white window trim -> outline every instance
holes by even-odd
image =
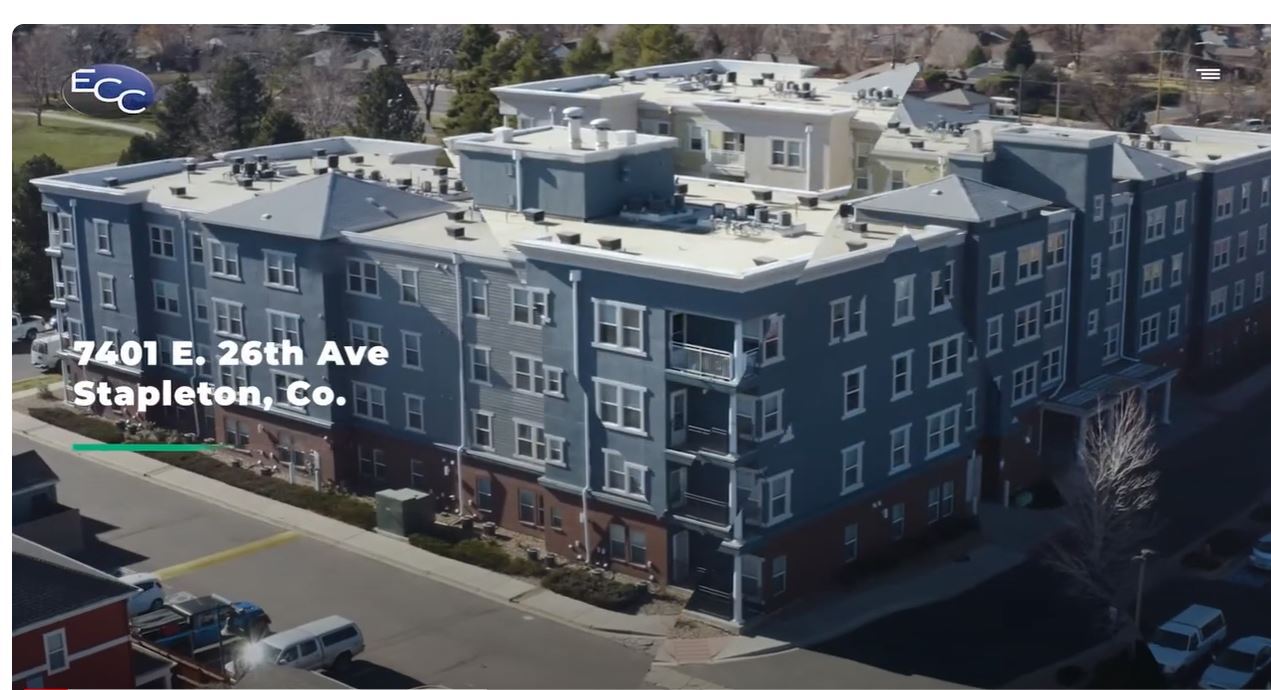
[[[383,424],[388,424],[388,403],[386,395],[387,391],[385,387],[358,381],[351,381],[352,403],[352,415],[355,417]],[[378,390],[382,401],[382,406],[384,409],[384,418],[377,418],[368,414],[364,415],[357,412],[357,407],[356,403],[357,395],[357,391],[359,387],[366,389],[368,393],[367,401],[368,407],[368,413],[372,402],[370,394],[373,391]]]
[[[345,293],[376,299],[381,297],[379,263],[373,260],[350,257],[346,259],[344,281]],[[362,283],[363,289],[355,290],[350,287],[350,277],[349,268],[355,263],[361,266],[359,274]],[[375,293],[364,291],[367,280],[367,274],[365,270],[368,265],[373,269],[376,288]]]
[[[471,421],[470,442],[474,448],[489,451],[494,451],[495,438],[494,413],[481,409],[474,409],[470,411]],[[477,433],[481,426],[477,422],[478,418],[483,416],[489,419],[489,444],[482,444],[477,441]]]
[[[783,436],[785,432],[783,389],[754,398],[756,405],[762,406],[763,415],[757,414],[754,408],[752,408],[752,416],[755,429],[758,433],[756,440],[760,442]],[[764,428],[764,421],[770,408],[770,400],[778,401],[778,422],[777,429],[767,433]]]
[[[420,279],[421,271],[419,267],[411,265],[397,265],[398,289],[398,303],[405,305],[417,305],[421,304],[420,293]],[[405,287],[409,284],[414,288],[415,298],[413,302],[404,298]],[[407,283],[405,276],[408,272],[414,274],[414,280],[410,283]]]
[[[928,344],[928,389],[961,377],[963,352],[962,343],[962,333],[933,341]],[[931,354],[937,346],[941,346],[944,354],[941,358],[942,362],[948,359],[949,343],[957,342],[957,356],[954,362],[953,371],[946,370],[944,374],[935,378],[931,378]]]
[[[959,447],[961,443],[961,403],[945,408],[927,416],[927,433],[925,439],[930,438],[932,420],[943,418],[951,413],[954,420],[952,427],[954,439],[951,443],[934,449],[927,448],[925,459],[929,460]],[[945,427],[941,427],[942,432]]]
[[[407,369],[423,371],[423,337],[421,333],[401,330],[402,346],[402,367]],[[407,342],[411,337],[415,338],[419,347],[417,348],[419,364],[415,365],[408,364],[406,354],[408,349]]]
[[[901,325],[913,321],[915,317],[915,308],[914,303],[916,299],[915,290],[915,275],[911,274],[893,279],[894,286],[893,297],[893,326]],[[908,302],[907,314],[903,316],[897,316],[897,308],[900,303],[900,289],[901,285],[906,285],[908,290]]]
[[[601,450],[604,463],[604,477],[602,485],[604,492],[612,493],[643,502],[648,502],[649,479],[649,468],[644,465],[627,460],[621,452],[610,448],[605,448]],[[609,462],[611,457],[615,457],[622,462],[623,469],[622,473],[623,481],[623,487],[614,487],[609,484],[610,473]],[[641,475],[641,485],[644,489],[645,494],[629,492],[627,488],[630,484],[630,480],[633,470]]]
[[[840,496],[855,492],[864,486],[864,442],[859,442],[840,450],[841,464],[840,470],[841,486]],[[849,454],[855,452],[856,481],[851,484],[845,484],[848,465],[847,461]]]
[[[512,390],[517,393],[537,397],[543,397],[547,388],[547,379],[546,368],[541,357],[513,351],[508,353],[512,360]],[[526,360],[530,366],[528,374],[531,388],[523,388],[518,385],[517,378],[518,374],[517,367],[517,360]],[[541,374],[543,382],[543,393],[532,389],[535,377],[535,364]]]
[[[151,257],[172,261],[176,261],[176,233],[174,228],[168,226],[157,224],[149,224],[147,237],[148,245],[148,252]],[[169,256],[162,254],[158,254],[154,253],[154,230],[160,230],[160,244],[162,244],[163,230],[165,230],[171,235],[171,242],[173,249],[173,255]],[[73,244],[64,246],[73,246]]]
[[[42,637],[44,656],[45,661],[44,668],[49,675],[60,673],[70,668],[71,662],[69,646],[65,628],[60,628],[55,630],[44,633]],[[62,665],[55,668],[52,665],[50,657],[50,639],[60,639],[61,643],[61,647]]]
[[[468,379],[470,383],[486,386],[492,386],[493,374],[493,367],[490,347],[478,345],[470,345],[468,355]],[[486,353],[486,369],[488,377],[486,380],[477,379],[475,375],[476,367],[476,360],[475,353],[479,351]]]
[[[238,282],[242,282],[242,259],[236,243],[227,243],[207,237],[204,242],[205,259],[209,267],[209,275],[220,279]],[[216,262],[214,258],[216,246],[222,248],[224,266],[228,268],[230,261],[229,255],[233,254],[233,261],[238,273],[229,273],[215,270],[214,267]]]
[[[842,373],[843,385],[842,397],[843,399],[843,411],[841,419],[844,420],[866,413],[865,397],[866,393],[866,378],[865,380],[866,367],[863,365],[846,371]],[[859,379],[859,396],[860,404],[857,409],[848,411],[847,406],[847,401],[848,381],[854,375],[858,375]]]
[[[547,458],[548,448],[545,425],[518,417],[513,417],[513,451],[512,456],[517,459],[534,463],[544,463]],[[535,447],[539,438],[543,440],[543,458],[538,458],[531,455],[525,455],[521,453],[519,448],[522,438],[519,433],[522,427],[530,429],[531,435],[529,439],[530,446]]]
[[[994,294],[1005,289],[1005,252],[997,252],[989,256],[989,264],[987,288],[986,294]],[[998,284],[995,288],[993,285],[993,277],[995,273],[998,275]]]
[[[1016,250],[1016,274],[1015,285],[1022,285],[1042,279],[1044,274],[1045,252],[1045,241],[1037,241],[1019,246]],[[1036,261],[1023,261],[1025,251],[1032,252],[1035,247],[1037,254]],[[1035,273],[1030,271],[1029,275],[1021,277],[1021,272],[1025,266],[1031,266],[1035,264],[1037,268]]]
[[[988,357],[1001,353],[1004,345],[1003,322],[1003,315],[997,314],[987,319],[986,323],[985,356]],[[988,347],[992,341],[991,335],[994,329],[994,324],[996,324],[997,342],[996,347]]]
[[[354,333],[354,327],[360,327],[365,335],[365,341],[368,346],[383,345],[384,335],[384,330],[381,324],[354,319],[349,319],[347,322],[349,326],[349,340],[352,345],[357,338]],[[373,340],[370,336],[372,330],[378,331],[378,338]]]
[[[279,391],[276,386],[275,377],[279,375],[286,377],[288,382],[286,387],[290,387],[294,383],[308,380],[304,376],[280,369],[270,369],[269,383],[271,392],[274,395],[275,405],[284,409],[292,410],[304,413],[306,407],[288,404],[284,391]]]
[[[263,285],[269,288],[290,292],[299,293],[299,280],[300,274],[296,254],[274,250],[262,250]],[[291,272],[297,285],[291,286],[281,282],[274,283],[269,280],[269,274],[270,270],[269,263],[271,259],[277,259],[283,262],[279,266],[278,270],[280,280],[286,272],[285,265],[289,259],[291,266]]]
[[[552,323],[551,312],[551,291],[545,288],[532,287],[524,285],[511,285],[509,291],[509,324],[529,328],[541,330],[545,326]],[[530,322],[516,321],[516,296],[519,290],[525,292],[531,297],[528,303]],[[533,295],[543,295],[543,309],[540,324],[534,324],[534,306],[536,302]]]
[[[296,321],[296,332],[297,340],[290,344],[303,347],[303,320],[301,316],[297,314],[274,309],[266,309],[266,325],[268,329],[269,337],[269,341],[273,343],[273,317],[280,317],[283,321],[281,330],[286,331],[286,320],[293,317]]]
[[[771,137],[770,142],[768,162],[770,168],[801,171],[805,169],[807,153],[804,149],[804,141],[800,139],[793,139],[781,137]],[[797,147],[799,163],[795,165],[789,163],[791,155],[789,146],[792,142]],[[773,162],[776,154],[776,145],[779,141],[782,145],[781,152],[782,163]]]
[[[153,306],[155,312],[171,316],[181,316],[180,286],[172,282],[160,280],[153,280],[152,285],[153,295],[156,299]],[[157,300],[160,291],[159,286],[164,286],[164,297],[174,299],[176,303],[176,307],[175,311],[158,308]]]
[[[489,320],[490,316],[489,281],[481,278],[468,278],[467,281],[469,289],[465,306],[465,311],[466,315],[472,318]],[[480,301],[484,306],[485,313],[480,314],[476,313],[472,310],[474,298],[480,296]]]
[[[425,397],[419,395],[408,393],[403,393],[403,427],[408,430],[420,433],[426,433],[426,428]],[[410,425],[410,416],[409,407],[412,400],[418,400],[420,408],[420,420],[421,426],[417,428]]]
[[[99,298],[102,308],[114,311],[118,311],[118,302],[117,283],[114,275],[105,273],[98,273],[98,286]],[[111,298],[109,302],[106,301],[103,279],[109,281],[109,291]]]
[[[111,231],[111,224],[107,219],[96,218],[91,221],[93,228],[93,246],[96,253],[102,255],[109,256],[113,256],[113,239]],[[104,250],[100,245],[100,240],[104,237],[106,241],[106,246]],[[105,233],[100,232],[105,227]]]
[[[861,330],[855,331],[850,330],[852,319],[852,304],[855,299],[852,295],[830,301],[830,337],[829,344],[833,345],[853,341],[867,336],[867,296],[862,296],[858,298],[861,314]],[[837,305],[842,305],[843,311],[843,337],[834,335],[834,310]]]
[[[1018,345],[1025,344],[1040,339],[1042,331],[1042,311],[1040,302],[1034,302],[1015,309],[1015,315],[1012,345]],[[1019,328],[1022,323],[1026,323],[1029,321],[1035,321],[1037,326],[1033,335],[1026,335],[1022,338],[1019,337]],[[1021,314],[1027,316],[1035,309],[1036,313],[1036,320],[1031,319],[1021,322]]]
[[[793,516],[793,483],[792,479],[793,468],[768,477],[763,480],[765,487],[763,493],[765,500],[764,510],[765,516],[765,526],[771,526],[779,523]],[[767,490],[767,486],[784,478],[786,489],[785,511],[778,515],[772,515],[773,492]]]
[[[914,377],[913,362],[913,356],[914,350],[910,349],[896,354],[893,354],[891,358],[892,365],[890,370],[892,393],[890,401],[894,402],[909,396],[913,393],[913,381]],[[907,360],[906,371],[905,389],[898,391],[895,388],[896,372],[896,362],[902,358]]]
[[[597,349],[644,357],[648,355],[645,345],[647,340],[648,324],[648,311],[645,306],[624,302],[593,298],[593,337],[592,346]],[[636,310],[640,316],[639,335],[640,346],[634,348],[621,345],[623,330],[622,318],[624,310]],[[601,341],[601,309],[606,306],[613,307],[616,311],[617,322],[614,329],[619,343],[610,344]]]
[[[888,451],[888,477],[908,470],[912,463],[912,423],[908,423],[889,430]],[[897,466],[893,462],[893,455],[896,449],[895,442],[897,432],[903,433],[904,441],[904,455],[903,462]]]
[[[597,418],[606,429],[648,438],[648,433],[646,429],[648,425],[648,389],[644,387],[609,379],[593,377],[595,402],[594,409]],[[641,428],[629,427],[621,425],[621,420],[623,408],[621,389],[628,389],[639,393],[641,416]],[[603,402],[600,390],[602,385],[615,386],[618,390],[619,423],[604,421],[602,409]]]
[[[950,261],[943,267],[931,272],[932,279],[931,292],[931,307],[928,314],[934,314],[943,312],[952,309],[953,305],[953,293],[955,289],[955,285],[954,262]],[[944,273],[946,269],[949,271],[949,278],[950,294],[945,296],[943,304],[936,305],[936,297],[939,290],[943,295],[943,283]]]

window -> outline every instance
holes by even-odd
[[[1252,182],[1243,182],[1240,187],[1240,212],[1244,213],[1250,210],[1250,206],[1252,191]]]
[[[1036,396],[1037,390],[1038,366],[1036,363],[1031,363],[1013,371],[1012,376],[1012,405],[1017,405],[1032,399]]]
[[[94,219],[92,222],[94,228],[96,247],[96,251],[101,254],[112,255],[112,247],[109,221],[101,219]]]
[[[350,344],[354,346],[361,347],[383,345],[383,335],[382,326],[375,324],[361,321],[349,320],[350,336]]]
[[[855,298],[847,297],[831,302],[831,334],[830,343],[836,343],[854,339],[866,335],[866,297]]]
[[[468,311],[470,315],[478,317],[488,317],[488,282],[484,280],[470,278],[468,281],[469,288],[468,301]]]
[[[403,331],[402,335],[403,351],[402,366],[406,368],[415,369],[422,369],[422,336],[418,333]]]
[[[865,367],[861,366],[843,374],[844,386],[844,409],[842,418],[845,419],[865,412]]]
[[[991,294],[999,291],[1004,288],[1004,271],[1005,253],[996,253],[989,256],[989,272],[988,293]]]
[[[893,401],[908,395],[912,392],[912,350],[892,356],[892,380],[893,386],[892,397]]]
[[[248,385],[248,381],[246,365],[219,365],[219,383],[221,386],[234,387],[243,387]]]
[[[596,379],[596,387],[598,415],[605,426],[613,429],[643,434],[645,429],[645,390],[638,387]]]
[[[931,301],[932,305],[931,309],[932,313],[950,308],[953,288],[953,263],[949,261],[944,268],[932,272]]]
[[[375,448],[368,448],[359,444],[357,448],[359,470],[359,474],[364,477],[381,478],[385,476],[386,472],[386,465],[383,450]]]
[[[488,476],[478,476],[475,482],[475,500],[476,506],[479,511],[489,511],[493,509],[492,484],[492,479]]]
[[[1050,326],[1059,324],[1064,320],[1065,298],[1065,291],[1061,289],[1047,294],[1044,312],[1044,326]]]
[[[1041,277],[1042,255],[1042,242],[1037,242],[1022,246],[1017,249],[1017,284],[1031,281]]]
[[[288,403],[288,398],[286,394],[291,385],[305,380],[303,377],[285,372],[277,371],[272,372],[273,388],[273,393],[275,404],[284,407],[295,407]]]
[[[1063,369],[1063,346],[1045,351],[1042,356],[1040,369],[1041,373],[1041,383],[1042,387],[1046,387],[1058,383],[1061,377]]]
[[[117,309],[115,287],[115,276],[107,274],[99,274],[99,289],[101,305],[105,308]]]
[[[241,450],[245,449],[248,445],[250,441],[250,425],[246,422],[242,420],[233,418],[228,418],[225,424],[225,442],[232,447]]]
[[[891,190],[896,190],[903,189],[906,185],[905,170],[892,170],[889,179],[890,183],[889,188]]]
[[[635,354],[644,354],[644,331],[645,309],[640,306],[608,301],[595,301],[596,324],[595,346],[618,350]]]
[[[558,531],[563,531],[563,518],[557,506],[554,505],[549,508],[549,519],[551,528]]]
[[[483,411],[474,411],[472,414],[473,419],[472,428],[472,442],[475,447],[488,450],[492,450],[494,445],[493,438],[493,414]]]
[[[560,367],[548,366],[543,367],[545,378],[545,387],[543,392],[547,395],[560,398],[564,398],[564,371]]]
[[[198,232],[189,232],[190,246],[190,260],[192,264],[201,265],[204,263],[205,252],[202,233]]]
[[[518,458],[543,462],[546,458],[546,441],[544,428],[540,425],[530,423],[519,420],[514,420],[515,438],[516,442],[514,454]]]
[[[859,489],[863,484],[862,464],[863,460],[863,443],[858,443],[841,450],[842,468],[842,477],[841,494],[845,495]]]
[[[704,137],[705,133],[701,127],[695,124],[690,124],[689,129],[689,140],[688,138],[689,149],[695,151],[702,151],[704,148]]]
[[[545,290],[515,286],[511,287],[512,312],[512,323],[537,327],[541,327],[548,319],[548,292]]]
[[[926,457],[929,459],[939,454],[956,448],[958,444],[958,424],[960,416],[960,405],[956,405],[927,417],[927,452]],[[1036,364],[1033,365],[1035,373]]]
[[[772,564],[771,582],[772,586],[772,595],[776,596],[782,594],[786,590],[787,582],[787,557],[783,555],[774,558]]]
[[[43,634],[44,652],[48,674],[56,674],[69,668],[69,661],[66,638],[64,628]]]
[[[417,269],[408,267],[399,267],[398,271],[399,275],[399,288],[400,290],[399,301],[404,304],[419,304],[419,273]]]
[[[784,317],[780,315],[770,315],[762,318],[759,323],[760,331],[760,347],[759,358],[761,363],[766,364],[776,363],[783,359],[783,327]]]
[[[1186,224],[1187,200],[1177,200],[1174,206],[1174,234],[1181,234],[1185,229]]]
[[[471,363],[470,380],[475,383],[487,384],[491,384],[490,348],[486,347],[474,345],[470,347],[470,359]]]
[[[281,344],[288,343],[298,346],[302,346],[300,331],[300,319],[298,315],[275,311],[267,310],[270,342]]]
[[[298,290],[298,282],[295,255],[264,250],[265,278],[264,284],[269,287],[291,290]]]
[[[960,365],[961,334],[958,334],[929,344],[929,386],[934,386],[957,377],[961,374]]]
[[[955,498],[955,483],[951,480],[942,483],[941,488],[941,518],[951,516],[953,511]]]
[[[544,366],[541,359],[524,355],[513,353],[514,373],[513,388],[520,392],[535,394],[543,394],[545,386]]]
[[[1122,289],[1123,285],[1122,280],[1122,270],[1118,269],[1116,270],[1110,270],[1107,275],[1106,302],[1110,304],[1120,302],[1122,295]]]
[[[1212,270],[1218,270],[1223,269],[1230,265],[1230,238],[1223,238],[1214,241],[1213,245],[1212,264]]]
[[[352,385],[354,402],[354,416],[378,422],[387,422],[385,399],[385,388],[355,381]]]
[[[173,339],[166,336],[159,336],[157,339],[158,343],[159,357],[159,364],[168,367],[173,367]]]
[[[1002,348],[1002,327],[1003,317],[1000,315],[991,316],[987,321],[986,340],[986,356],[991,356],[1000,352]]]
[[[348,259],[346,266],[347,292],[367,296],[379,297],[379,286],[378,267],[374,261],[355,259]]]
[[[844,562],[849,563],[853,562],[858,558],[859,532],[858,523],[853,523],[845,526],[844,533]]]
[[[1166,206],[1161,206],[1147,210],[1145,220],[1145,241],[1150,242],[1162,239],[1166,233]]]
[[[1170,283],[1171,287],[1180,285],[1182,282],[1183,272],[1184,256],[1181,252],[1171,255],[1170,272]]]
[[[1245,283],[1244,279],[1236,281],[1233,285],[1232,311],[1242,309],[1244,305],[1244,293]]]
[[[152,256],[163,258],[175,258],[174,232],[172,228],[159,226],[150,226],[150,252]]]
[[[201,322],[207,322],[209,319],[209,303],[206,290],[198,288],[192,289],[194,316],[195,320]]]
[[[234,280],[241,280],[241,269],[237,245],[221,243],[217,241],[209,240],[211,259],[211,276]]]
[[[160,312],[175,315],[180,315],[179,300],[179,289],[176,284],[163,281],[154,281],[155,309]],[[68,286],[70,282],[68,279]]]
[[[970,431],[976,427],[978,419],[978,410],[977,403],[978,393],[977,389],[969,389],[966,393],[966,405],[964,409],[965,417],[965,430]]]
[[[63,266],[62,270],[65,294],[65,298],[71,300],[79,300],[78,277],[78,269],[70,266]]]
[[[898,541],[904,538],[905,524],[905,503],[897,503],[892,505],[889,511],[890,528],[890,536],[893,541]]]
[[[423,490],[426,485],[424,465],[423,461],[412,458],[409,463],[410,475],[410,487],[418,490]]]
[[[547,462],[563,466],[566,464],[565,459],[565,441],[562,437],[546,435],[547,449]]]
[[[871,145],[862,143],[858,143],[856,147],[854,185],[856,191],[865,192],[870,192],[869,154],[871,150]]]
[[[629,562],[639,565],[647,564],[649,562],[647,556],[647,541],[646,532],[639,530],[632,529],[629,531],[630,543]]]
[[[1047,238],[1047,266],[1052,267],[1062,265],[1066,263],[1067,255],[1067,238],[1066,231],[1051,232]]]
[[[1019,344],[1029,342],[1039,337],[1040,333],[1039,329],[1041,302],[1036,302],[1015,310],[1015,322],[1014,343]]]
[[[210,379],[212,378],[212,367],[215,359],[211,352],[211,348],[204,345],[196,345],[196,355],[203,358],[203,364],[196,364],[197,372],[200,376]]]
[[[628,557],[627,542],[627,529],[625,525],[615,522],[611,522],[609,529],[609,549],[611,557],[615,560],[626,561]]]
[[[1260,271],[1254,275],[1254,289],[1253,302],[1259,302],[1263,299],[1264,293],[1264,288],[1265,272]]]
[[[1256,253],[1259,255],[1266,253],[1268,241],[1268,224],[1263,224],[1257,228],[1256,243]]]
[[[1093,336],[1098,333],[1099,321],[1099,309],[1094,309],[1089,312],[1087,319],[1087,336]]]
[[[1169,308],[1167,322],[1167,338],[1171,339],[1177,337],[1180,331],[1180,325],[1181,309],[1179,305],[1174,305]]]
[[[57,223],[55,239],[50,243],[51,245],[58,244],[68,247],[74,247],[75,241],[75,231],[72,218],[69,214],[59,213],[56,217]]]
[[[1125,242],[1126,232],[1126,222],[1127,214],[1122,213],[1115,216],[1112,219],[1110,231],[1110,239],[1109,246],[1113,249],[1123,246]]]
[[[1229,187],[1217,190],[1216,195],[1215,216],[1215,220],[1224,220],[1232,217],[1233,197],[1233,188]]]
[[[782,473],[770,477],[765,481],[767,489],[768,503],[768,524],[773,524],[790,517],[792,513],[791,484],[792,470],[788,470]]]
[[[783,417],[783,391],[776,391],[753,400],[753,420],[757,420],[757,431],[756,439],[763,441],[780,435],[784,432]]]
[[[1090,260],[1090,278],[1095,281],[1101,277],[1102,257],[1102,253],[1096,253],[1091,255]]]
[[[909,441],[911,425],[907,424],[891,430],[890,435],[889,466],[889,473],[895,473],[909,467]]]
[[[1102,221],[1104,217],[1104,211],[1105,199],[1104,195],[1100,194],[1093,197],[1093,207],[1092,211],[1093,215],[1093,219],[1095,222]]]
[[[1146,297],[1161,292],[1163,285],[1163,260],[1157,260],[1143,265],[1142,280],[1142,295]]]
[[[419,432],[425,432],[424,417],[424,398],[420,396],[407,393],[404,396],[405,420],[405,425],[407,429]]]
[[[1271,176],[1261,178],[1261,188],[1260,205],[1264,206],[1271,205]]]
[[[619,452],[604,448],[603,453],[606,465],[605,490],[618,493],[644,500],[646,496],[647,486],[646,480],[648,469],[643,465],[627,461]]]
[[[773,138],[771,142],[771,165],[775,167],[782,167],[798,169],[803,167],[803,142],[791,139],[779,139]]]
[[[1240,231],[1237,236],[1236,263],[1242,262],[1247,258],[1248,240],[1248,231]]]
[[[929,487],[927,497],[927,516],[928,524],[933,524],[939,520],[940,500],[940,487],[938,485]]]
[[[894,279],[895,292],[894,297],[894,325],[903,323],[913,319],[914,275]]]
[[[1119,323],[1108,326],[1105,330],[1104,353],[1103,358],[1105,362],[1118,359],[1121,351],[1121,336]]]
[[[1138,349],[1142,351],[1158,345],[1160,337],[1160,314],[1153,314],[1142,319],[1140,323]]]

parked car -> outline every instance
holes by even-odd
[[[126,584],[132,585],[140,589],[128,601],[128,616],[133,617],[148,612],[156,611],[164,606],[165,594],[164,588],[159,577],[151,573],[139,573],[122,574],[119,579]]]
[[[1203,673],[1199,687],[1217,689],[1254,688],[1263,682],[1271,680],[1271,638],[1256,636],[1249,636],[1238,639],[1225,649],[1217,654],[1213,662]]]
[[[347,667],[354,657],[364,651],[364,639],[359,627],[348,619],[341,616],[329,616],[306,624],[265,637],[250,648],[248,654],[237,662],[232,662],[227,669],[233,677],[235,672],[259,664],[268,664],[293,667],[309,670],[341,669]]]
[[[1192,605],[1165,623],[1158,627],[1149,642],[1149,650],[1166,676],[1174,676],[1181,670],[1199,662],[1205,658],[1227,637],[1227,626],[1222,610],[1202,605]]]
[[[24,316],[16,312],[12,312],[12,339],[14,342],[21,341],[29,341],[34,340],[39,333],[47,328],[45,321],[42,317],[31,315]]]
[[[60,368],[61,336],[56,333],[50,333],[38,337],[32,342],[29,355],[31,364],[42,371],[49,372]]]
[[[1255,543],[1248,561],[1252,567],[1262,570],[1267,570],[1271,571],[1271,533],[1267,533]]]

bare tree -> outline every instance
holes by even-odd
[[[1141,94],[1132,83],[1133,63],[1131,56],[1116,54],[1100,61],[1094,66],[1097,72],[1085,71],[1075,76],[1070,86],[1078,101],[1106,127],[1119,130],[1126,129],[1126,123],[1134,117],[1136,105],[1141,98]]]
[[[316,54],[320,56],[300,69],[300,76],[290,94],[290,109],[300,119],[309,135],[316,137],[327,137],[347,125],[352,115],[356,92],[358,73],[345,67],[349,60],[351,52],[343,41],[335,41],[327,44]]]
[[[461,26],[443,25],[416,25],[405,27],[401,33],[398,43],[400,54],[412,76],[412,81],[418,82],[425,121],[431,124],[432,111],[436,103],[437,90],[451,82],[455,67],[455,51],[462,37]]]
[[[58,90],[64,80],[69,76],[70,68],[68,60],[69,48],[69,36],[64,28],[56,26],[42,26],[34,28],[17,40],[14,53],[14,74],[31,100],[30,107],[35,111],[37,126],[42,126],[42,112],[50,106],[50,96]]]
[[[1115,610],[1122,610],[1132,597],[1134,559],[1154,529],[1152,510],[1157,498],[1157,473],[1152,467],[1157,452],[1151,438],[1153,426],[1138,395],[1128,394],[1101,406],[1101,411],[1081,441],[1077,463],[1060,488],[1068,504],[1065,510],[1068,532],[1050,548],[1045,561],[1069,580],[1075,593]],[[1115,626],[1125,619],[1118,615],[1119,620],[1108,620]]]

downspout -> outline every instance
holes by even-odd
[[[1073,355],[1073,327],[1080,328],[1082,321],[1074,322],[1071,310],[1074,272],[1074,268],[1076,261],[1073,242],[1073,230],[1075,226],[1075,216],[1069,219],[1065,242],[1068,264],[1068,276],[1064,302],[1065,328],[1066,335],[1062,363],[1061,377],[1055,391],[1061,390],[1066,383],[1069,357]],[[1039,417],[1038,434],[1038,447],[1039,453],[1043,446],[1045,410]]]
[[[69,340],[70,333],[69,328],[69,307],[65,306],[66,301],[64,273],[65,267],[65,253],[63,249],[63,269],[62,273],[63,291],[63,307],[58,310],[58,322],[59,340],[63,337]],[[72,224],[71,231],[75,238],[75,249],[77,262],[76,271],[79,267],[78,250],[81,243],[78,237],[78,230],[77,199],[69,199],[69,205],[71,210]],[[65,384],[67,367],[63,364],[63,402],[69,403],[69,393]],[[59,225],[58,240],[58,246],[61,247],[61,230]],[[82,286],[84,275],[79,275],[77,282]],[[58,277],[58,272],[54,269],[54,278]],[[54,266],[56,270],[56,259],[53,259]],[[63,332],[66,336],[60,336]]]
[[[460,438],[456,451],[456,500],[456,514],[464,516],[464,505],[462,479],[462,459],[466,450],[467,422],[464,331],[464,320],[462,280],[461,272],[462,256],[456,252],[452,254],[455,281],[456,319],[456,339],[459,360],[458,375],[459,423]]]
[[[584,478],[581,494],[581,513],[584,551],[587,565],[591,564],[591,554],[590,525],[588,507],[588,498],[591,487],[591,473],[590,402],[586,387],[581,380],[580,371],[580,351],[579,314],[580,296],[579,285],[582,281],[582,270],[572,269],[569,273],[569,280],[571,284],[573,314],[572,315],[573,364],[576,380],[578,380],[582,403]]]
[[[182,229],[183,243],[182,241],[183,257],[181,262],[187,295],[187,321],[191,343],[195,342],[194,301],[193,288],[191,283],[190,260],[191,245],[187,214],[179,211],[178,218]],[[194,409],[194,422],[196,439],[202,439],[201,420],[201,407],[196,405]],[[192,388],[197,387],[198,368],[196,364],[191,370],[189,383]]]
[[[1128,281],[1128,269],[1132,231],[1134,227],[1133,214],[1135,210],[1134,197],[1132,196],[1126,212],[1126,233],[1125,237],[1123,267],[1121,275],[1123,283],[1122,290],[1121,331],[1120,357],[1135,362],[1142,361],[1138,358],[1125,355],[1127,350],[1126,341],[1129,334],[1129,329],[1126,322],[1130,285]]]
[[[515,207],[518,212],[523,211],[522,176],[522,151],[515,149],[512,153],[514,164],[514,183]]]
[[[809,191],[813,191],[812,180],[812,140],[813,126],[809,124],[804,128],[805,138],[805,188]]]

